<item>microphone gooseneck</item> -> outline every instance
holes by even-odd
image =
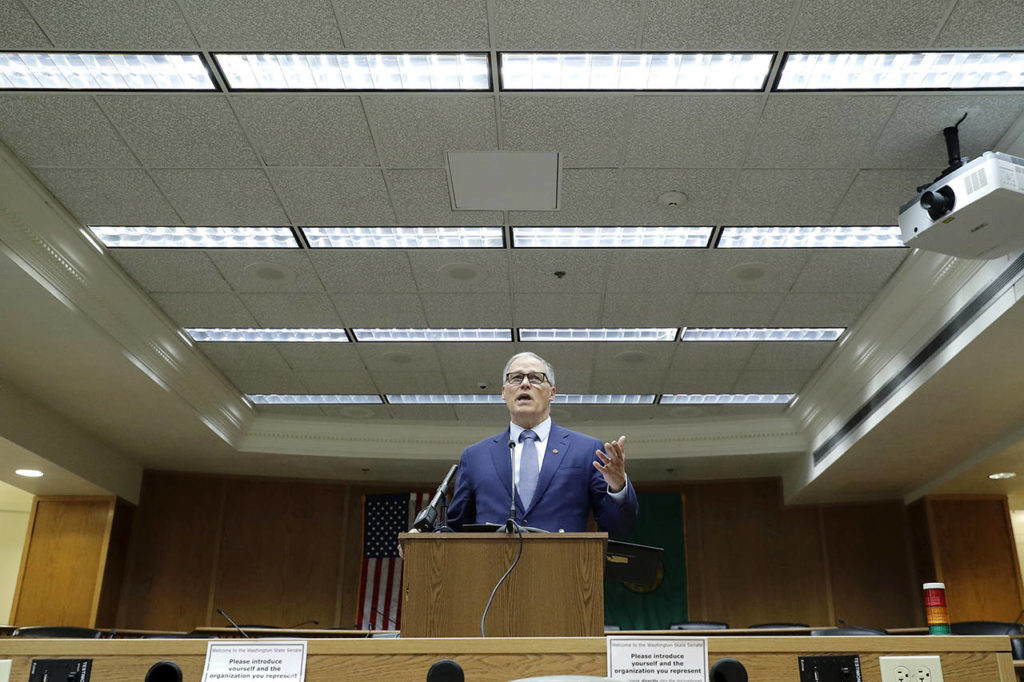
[[[228,621],[244,638],[249,639],[250,637],[245,631],[226,614],[223,609],[217,607],[216,612]]]
[[[518,531],[518,525],[516,521],[516,507],[515,498],[516,494],[515,477],[515,449],[516,445],[515,441],[510,439],[508,444],[510,456],[511,474],[511,499],[509,516],[504,529],[506,533],[512,533]]]

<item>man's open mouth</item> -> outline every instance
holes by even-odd
[[[521,394],[516,397],[516,402],[521,402],[532,401],[532,396],[528,394]]]

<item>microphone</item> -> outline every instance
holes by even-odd
[[[249,639],[249,635],[244,632],[241,627],[230,618],[220,607],[215,610],[230,623],[244,638]]]
[[[518,526],[516,519],[516,507],[515,498],[516,494],[514,456],[516,444],[515,441],[510,439],[508,444],[510,453],[511,475],[511,496],[510,513],[503,530],[507,533],[512,533],[517,532]],[[497,531],[501,532],[502,528]]]
[[[447,506],[446,492],[459,465],[454,464],[436,491],[434,496],[428,506],[419,512],[415,520],[412,527],[421,532],[429,532],[437,529],[438,524],[439,508],[443,501],[444,506]],[[445,527],[447,527],[447,518],[442,518]]]

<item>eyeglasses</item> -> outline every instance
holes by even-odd
[[[531,385],[540,386],[549,380],[545,372],[536,372],[522,373],[518,372],[516,373],[510,373],[506,375],[505,382],[511,385],[517,385],[521,384],[524,378],[528,379]]]

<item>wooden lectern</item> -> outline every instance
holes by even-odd
[[[498,637],[574,637],[603,635],[604,603],[604,559],[607,534],[602,532],[589,533],[524,533],[521,560],[496,593],[486,620],[486,635]],[[404,551],[401,628],[401,637],[480,637],[480,620],[491,591],[514,560],[519,550],[519,536],[500,533],[452,533],[410,534],[399,534]]]

